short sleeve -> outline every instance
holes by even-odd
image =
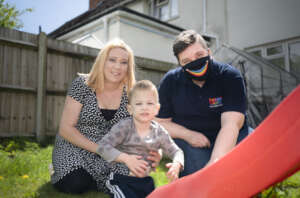
[[[157,116],[157,117],[162,118],[172,118],[174,114],[173,112],[172,101],[172,79],[170,73],[167,73],[163,78],[160,83],[158,90],[159,94],[159,101],[161,106],[160,109],[159,113]]]
[[[84,77],[80,76],[76,78],[72,81],[72,82],[68,89],[67,94],[67,95],[71,97],[75,100],[82,104],[84,103],[83,101],[86,95],[87,85],[86,86]]]
[[[240,72],[236,69],[232,68],[234,69],[231,69],[223,80],[224,91],[222,100],[223,104],[223,108],[222,112],[233,111],[239,112],[245,114],[246,112],[246,102],[247,104],[246,92],[243,78],[241,77]]]

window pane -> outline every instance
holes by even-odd
[[[178,16],[179,12],[178,14],[178,0],[171,0],[170,4],[171,2],[171,17],[173,17]]]
[[[251,51],[251,53],[257,56],[261,56],[260,57],[262,56],[261,50],[257,50],[255,51]]]
[[[285,68],[285,64],[284,57],[280,57],[280,58],[269,59],[269,61],[275,65],[279,66],[280,67],[285,70],[287,70]]]
[[[168,5],[169,4],[165,5],[159,8],[159,19],[164,21],[165,20],[169,19],[169,12]]]
[[[290,68],[291,72],[296,74],[296,75],[300,76],[300,42],[295,42],[297,43],[293,43],[289,44],[289,54]]]
[[[283,51],[282,46],[275,46],[277,47],[273,47],[267,48],[267,56],[278,54],[282,53]]]

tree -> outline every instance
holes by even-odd
[[[0,0],[0,27],[13,28],[19,29],[23,27],[23,24],[21,20],[20,22],[19,16],[27,12],[32,12],[33,9],[29,8],[28,8],[24,10],[20,10],[20,11],[16,9],[15,5],[9,5],[9,4],[4,2],[4,0]]]

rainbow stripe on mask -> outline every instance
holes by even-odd
[[[186,69],[187,72],[192,75],[198,77],[203,76],[206,72],[208,68],[208,62],[207,60],[205,66],[198,70],[192,70]]]

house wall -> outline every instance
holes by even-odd
[[[278,41],[299,36],[300,34],[300,27],[298,23],[300,4],[300,0],[289,0],[285,1],[279,0],[221,0],[206,0],[206,7],[207,11],[206,20],[206,31],[204,34],[218,37],[220,43],[227,43],[231,45],[242,49],[257,45]],[[179,0],[179,17],[168,21],[170,23],[186,29],[194,29],[203,34],[202,28],[202,12],[203,0],[191,0],[187,1]]]
[[[146,3],[145,0],[140,0],[142,1],[135,1],[127,5],[127,7],[137,12],[143,13],[147,13],[148,11],[146,7]]]
[[[130,45],[134,51],[135,55],[163,61],[176,63],[176,59],[173,56],[171,47],[174,39],[173,37],[168,37],[159,32],[152,32],[151,29],[142,29],[142,27],[137,27],[132,24],[128,24],[121,20],[119,24],[120,24],[120,37],[126,41]]]
[[[199,32],[201,32],[200,26],[201,28],[202,24],[202,0],[191,0],[187,1],[179,0],[178,3],[179,3],[178,7],[179,11],[179,17],[169,20],[167,22],[177,26],[181,27],[185,29],[194,29]]]
[[[229,37],[228,39],[229,43],[240,48],[244,48],[260,44],[268,43],[293,37],[300,36],[299,14],[300,4],[300,0],[253,0],[249,1],[245,0],[228,0],[227,8],[228,10],[228,25]]]

